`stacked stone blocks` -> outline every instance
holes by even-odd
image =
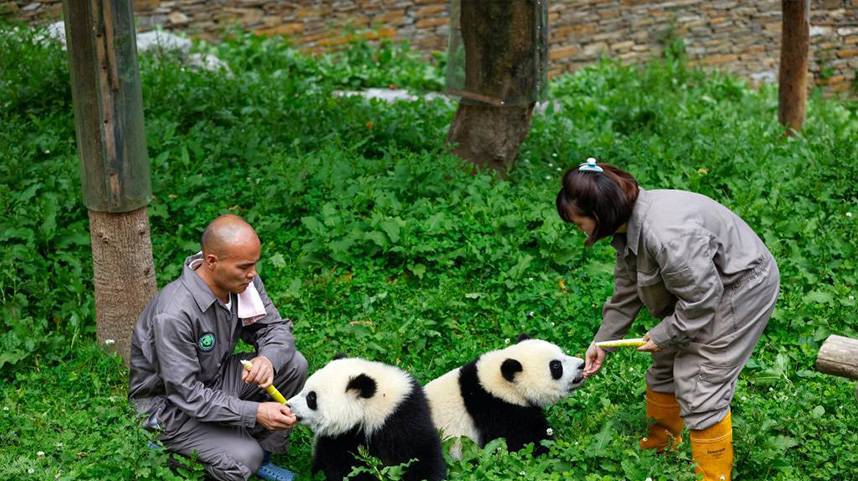
[[[616,58],[625,63],[638,64],[660,55],[669,39],[681,38],[685,43],[689,60],[692,64],[732,72],[756,82],[776,82],[780,51],[781,21],[781,1],[774,0],[549,0],[549,76],[571,71],[605,57]],[[335,49],[355,38],[407,40],[413,47],[426,52],[445,49],[449,31],[448,0],[135,0],[134,4],[138,29],[149,30],[158,26],[167,30],[177,30],[208,40],[216,40],[230,28],[236,27],[266,35],[287,36],[294,45],[316,53]],[[813,83],[832,93],[858,90],[858,0],[811,0],[811,71]],[[34,23],[45,23],[62,18],[62,0],[0,0],[0,17],[11,17]]]

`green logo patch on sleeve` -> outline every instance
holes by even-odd
[[[207,352],[212,351],[216,343],[216,338],[214,334],[210,332],[206,332],[199,339],[198,344],[200,351]]]

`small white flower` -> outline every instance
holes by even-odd
[[[559,172],[563,170],[559,167],[558,167],[555,169]]]
[[[28,468],[27,470],[28,474],[34,474],[35,470],[34,468]]]
[[[8,406],[4,406],[3,409],[3,411],[9,411],[9,407]]]
[[[555,322],[553,321],[551,321],[550,324],[551,327],[555,327]]]
[[[109,346],[115,344],[115,340],[111,339],[105,339],[104,344]]]
[[[524,471],[520,471],[519,474],[521,476],[526,476],[526,472]]]
[[[506,343],[504,344],[508,344],[510,343],[510,339],[508,338],[506,338],[504,342]]]
[[[48,149],[47,149],[43,152],[46,154],[50,154],[50,150]]]
[[[528,277],[528,281],[532,282],[534,279],[533,277]]]
[[[553,162],[549,162],[548,165],[549,167],[553,167],[554,166]]]
[[[855,299],[854,295],[850,295],[848,296],[849,300],[855,300]]]
[[[557,157],[557,153],[552,153],[552,157],[556,158]]]
[[[547,176],[549,175],[545,176],[545,180],[550,180],[551,178],[551,176]]]
[[[652,478],[650,477],[648,477],[644,480],[647,481],[652,481]]]
[[[551,429],[550,427],[546,429],[546,434],[549,436],[553,436],[554,433],[552,427]]]
[[[35,454],[37,454],[37,457],[43,457],[45,456],[45,452],[43,451],[39,451]]]
[[[534,318],[535,312],[533,311],[529,311],[527,314],[527,316],[532,318],[533,316]]]
[[[852,213],[851,212],[847,212],[846,215],[846,216],[851,218],[852,217]]]

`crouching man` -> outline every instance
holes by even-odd
[[[181,276],[163,288],[148,304],[138,319],[132,338],[129,399],[144,417],[146,428],[158,431],[161,443],[170,451],[184,455],[195,453],[209,475],[219,480],[246,480],[255,472],[268,479],[289,479],[292,473],[267,462],[267,454],[285,452],[290,431],[297,420],[288,407],[271,401],[263,389],[273,383],[287,399],[299,392],[307,376],[307,361],[296,349],[290,321],[282,319],[266,292],[256,270],[261,250],[260,240],[253,228],[238,216],[226,215],[213,220],[202,235],[202,252],[186,259]],[[255,347],[255,353],[232,354],[239,337]],[[243,370],[240,360],[251,360],[252,370]]]

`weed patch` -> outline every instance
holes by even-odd
[[[509,181],[471,174],[443,145],[453,108],[442,101],[392,104],[331,96],[333,89],[396,86],[422,90],[440,89],[439,65],[426,65],[404,47],[386,42],[377,48],[361,44],[332,57],[309,57],[276,40],[239,36],[212,48],[230,67],[232,75],[189,69],[168,54],[140,56],[146,130],[154,196],[149,212],[159,286],[177,277],[183,258],[197,250],[199,232],[216,214],[239,213],[256,227],[263,242],[262,276],[281,314],[294,318],[298,347],[316,369],[338,351],[396,364],[425,382],[525,332],[546,338],[581,356],[600,322],[601,305],[611,293],[614,252],[605,242],[584,250],[582,236],[559,220],[553,204],[563,170],[590,156],[620,165],[635,174],[645,188],[683,188],[709,195],[737,212],[761,235],[779,262],[783,288],[775,314],[740,381],[734,405],[738,477],[747,480],[852,480],[858,463],[854,384],[814,372],[815,352],[829,333],[858,336],[854,321],[858,244],[858,106],[811,97],[804,132],[786,139],[776,121],[777,95],[770,86],[755,91],[734,77],[689,69],[678,55],[635,69],[606,61],[552,81],[550,95],[561,107],[537,116]],[[177,475],[167,470],[165,453],[145,447],[150,437],[138,428],[126,400],[127,374],[119,361],[96,348],[90,241],[81,195],[66,53],[28,32],[0,28],[0,245],[0,477],[7,479],[201,479],[198,464]],[[450,479],[693,480],[688,446],[665,457],[637,450],[637,438],[645,429],[643,394],[648,357],[627,350],[612,356],[600,375],[548,413],[555,435],[549,455],[533,460],[526,451],[509,454],[502,443],[466,448],[462,461],[448,460]],[[309,477],[311,433],[297,428],[289,455],[275,459]],[[656,320],[643,315],[629,335],[641,336]]]

